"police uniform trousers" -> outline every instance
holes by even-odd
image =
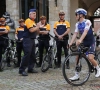
[[[23,49],[23,41],[21,42],[16,42],[17,46],[16,47],[18,58],[18,63],[16,64],[20,65],[21,59],[21,53]]]
[[[28,66],[28,70],[32,70],[34,66],[36,60],[35,59],[35,40],[30,38],[24,38],[23,41],[23,45],[24,55],[21,62],[19,70],[19,72],[21,72],[25,71],[25,70]]]
[[[40,60],[39,64],[41,67],[43,56],[44,47],[47,53],[49,46],[49,39],[41,39],[39,42],[39,54]]]
[[[2,55],[5,51],[5,49],[6,49],[8,45],[8,41],[7,40],[3,40],[3,42],[1,39],[0,44],[0,61],[1,63]],[[11,61],[7,59],[7,63],[9,63]]]
[[[68,40],[60,41],[57,40],[56,42],[57,48],[57,60],[58,60],[57,64],[59,67],[61,63],[61,59],[62,47],[63,47],[65,55],[65,58],[68,54],[68,48],[67,50]]]
[[[2,55],[3,53],[5,48],[4,43],[4,41],[0,41],[0,61],[1,63]]]

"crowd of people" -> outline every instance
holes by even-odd
[[[43,51],[45,47],[46,52],[48,51],[50,38],[49,33],[51,29],[49,23],[47,23],[46,16],[42,16],[40,17],[40,21],[37,23],[35,23],[36,15],[36,9],[30,9],[29,12],[29,18],[27,18],[24,22],[24,19],[20,19],[19,21],[19,25],[16,29],[15,34],[15,39],[19,41],[21,41],[16,43],[16,47],[18,55],[18,60],[17,67],[19,67],[19,74],[21,74],[23,76],[28,76],[28,73],[39,73],[34,69],[35,59],[36,61],[35,52],[35,39],[37,35],[39,35],[39,39],[41,39],[39,42],[39,55],[40,59],[38,68],[39,66],[40,68],[42,63],[43,57]],[[75,11],[76,20],[78,21],[75,26],[75,31],[71,41],[69,44],[69,48],[75,40],[76,37],[79,32],[81,38],[76,41],[76,45],[78,45],[83,42],[84,46],[90,47],[89,53],[88,57],[91,63],[96,67],[97,71],[95,77],[99,77],[100,75],[100,69],[97,63],[94,59],[95,43],[92,29],[91,25],[91,21],[87,19],[85,19],[86,14],[87,16],[87,11],[81,8],[80,8]],[[69,22],[65,20],[65,13],[63,12],[59,12],[59,20],[54,23],[54,33],[56,38],[57,38],[56,42],[57,48],[57,61],[56,68],[60,68],[61,66],[61,56],[62,48],[63,46],[65,57],[68,55],[68,44],[70,29],[70,24]],[[5,39],[2,38],[2,36],[4,37],[8,37],[9,29],[10,31],[9,25],[8,27],[5,21],[5,18],[0,18],[0,61],[2,57],[2,53],[3,51],[7,46],[7,42],[5,45]],[[75,76],[69,79],[71,79],[72,80],[80,78],[78,72],[75,72]],[[7,62],[7,66],[10,67],[10,61],[8,58]],[[21,61],[21,53],[23,49],[24,55]],[[67,69],[70,69],[69,64],[70,64],[68,60],[67,62]],[[28,68],[27,70],[26,72],[26,68]]]

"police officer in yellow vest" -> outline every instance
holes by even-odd
[[[54,28],[54,32],[55,36],[59,39],[56,41],[57,47],[57,56],[58,62],[57,63],[57,67],[58,69],[61,65],[61,57],[62,47],[63,47],[65,55],[65,58],[68,54],[67,46],[68,44],[69,35],[68,35],[70,31],[70,25],[68,21],[65,21],[64,17],[65,19],[65,13],[64,12],[60,12],[59,14],[59,18],[60,20],[56,22],[55,21]],[[67,68],[69,68],[69,62],[67,62]]]
[[[6,25],[5,18],[0,18],[0,61],[1,63],[2,55],[3,51],[5,50],[8,44],[8,40],[3,38],[4,37],[8,38],[8,33],[10,29],[10,27]],[[7,58],[7,66],[10,67],[11,66],[10,63],[10,59]]]
[[[21,66],[20,65],[21,59],[21,53],[23,49],[23,39],[24,27],[25,23],[24,25],[24,19],[20,19],[19,21],[19,25],[16,29],[15,36],[16,41],[17,39],[16,46],[18,58],[18,60],[17,67]]]
[[[29,17],[30,18],[26,19],[25,24],[23,36],[23,41],[24,55],[20,65],[19,71],[19,75],[20,74],[23,76],[28,76],[27,72],[25,70],[28,66],[28,73],[37,73],[36,69],[35,71],[34,69],[34,65],[36,60],[35,59],[35,40],[34,40],[36,37],[36,31],[38,31],[40,26],[39,25],[38,23],[36,26],[34,19],[35,21],[36,15],[36,9],[30,9],[29,12]]]
[[[40,23],[39,21],[40,25],[39,38],[40,39],[39,42],[39,58],[40,56],[39,68],[41,66],[43,57],[43,51],[45,47],[46,51],[47,52],[49,47],[49,43],[50,37],[49,38],[50,25],[47,23],[46,18],[45,16],[41,16],[40,19]]]

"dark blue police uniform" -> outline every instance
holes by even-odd
[[[43,51],[45,47],[47,53],[49,46],[49,41],[50,39],[49,34],[45,35],[39,34],[39,40],[40,38],[39,43],[39,55],[40,59],[39,66],[41,66],[43,57]],[[40,31],[50,31],[50,25],[46,23],[43,27],[40,28]]]
[[[17,34],[18,40],[19,41],[15,43],[18,44],[16,46],[18,58],[18,62],[17,66],[20,66],[21,58],[21,53],[23,49],[23,39],[22,41],[19,39],[23,38],[24,28],[25,27],[19,26],[20,27],[16,28],[16,30],[15,34]]]
[[[35,21],[34,21],[29,18],[27,20],[26,18],[25,24],[23,36],[23,43],[24,55],[21,62],[19,70],[19,74],[22,74],[22,71],[23,73],[28,66],[28,71],[32,71],[35,63],[35,40],[34,40],[36,37],[36,32],[31,33],[29,30],[30,28],[35,27],[36,27]],[[22,76],[28,76],[26,74]]]
[[[65,58],[68,54],[68,52],[67,48],[69,36],[67,35],[66,34],[63,38],[64,41],[60,41],[58,40],[56,41],[57,49],[57,57],[58,61],[57,66],[60,67],[61,63],[61,59],[62,47],[63,47],[65,55]],[[70,26],[69,22],[64,20],[63,22],[57,21],[56,23],[55,21],[54,28],[55,29],[56,29],[57,34],[60,35],[64,34],[66,32],[67,28],[70,28]],[[57,35],[56,37],[58,38]]]
[[[0,36],[0,61],[1,63],[2,55],[3,51],[5,50],[8,44],[8,40],[7,40],[2,37],[8,37],[8,34],[3,34],[1,35]],[[0,25],[0,31],[3,31],[8,30],[9,31],[10,30],[9,26],[5,25]],[[10,61],[11,60],[7,59],[7,63],[10,63]]]

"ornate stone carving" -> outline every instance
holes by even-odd
[[[15,23],[13,19],[11,19],[10,14],[7,12],[6,11],[4,15],[3,13],[3,17],[6,19],[6,23],[11,29],[15,29]]]

